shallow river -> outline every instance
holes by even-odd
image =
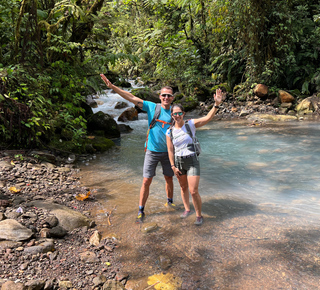
[[[203,152],[200,156],[201,170],[200,193],[203,203],[204,224],[200,227],[193,226],[195,214],[183,221],[179,217],[183,210],[178,182],[175,180],[174,202],[179,206],[177,210],[169,211],[163,206],[166,201],[163,176],[159,167],[151,187],[150,195],[146,207],[146,219],[143,225],[135,225],[142,174],[145,135],[147,128],[146,116],[139,114],[139,120],[128,124],[135,130],[129,134],[123,134],[117,148],[81,165],[82,183],[91,188],[95,197],[100,203],[93,213],[97,221],[99,230],[106,236],[113,236],[119,240],[119,251],[124,268],[129,274],[129,286],[133,289],[155,289],[147,284],[154,282],[149,277],[162,272],[164,278],[154,286],[180,284],[182,289],[320,289],[319,281],[320,269],[320,232],[319,228],[320,212],[319,177],[320,145],[320,124],[308,122],[275,123],[261,126],[251,126],[247,121],[214,121],[197,131]],[[118,116],[120,112],[113,109],[116,102],[122,100],[110,92],[107,97],[101,95],[100,100],[105,102],[96,109]],[[143,233],[144,224],[156,223],[159,228],[149,233]],[[167,270],[159,260],[171,260],[171,265]]]

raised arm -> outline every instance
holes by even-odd
[[[121,89],[118,87],[114,85],[108,80],[104,74],[100,74],[101,77],[104,82],[107,86],[108,87],[125,99],[131,102],[135,105],[142,109],[143,104],[143,100],[133,95],[129,92]]]
[[[194,119],[194,123],[196,128],[206,125],[209,121],[211,121],[218,110],[217,106],[218,107],[221,104],[225,97],[225,94],[220,90],[222,89],[217,89],[216,92],[217,93],[213,95],[215,102],[212,108],[208,113],[206,116],[196,119]]]

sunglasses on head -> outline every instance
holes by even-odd
[[[179,116],[177,115],[182,116],[183,114],[183,112],[176,112],[172,114],[175,116]]]
[[[167,98],[172,97],[174,96],[171,94],[161,94],[162,97],[169,97]]]

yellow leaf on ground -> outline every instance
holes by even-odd
[[[10,187],[9,190],[14,193],[18,193],[22,190],[21,189],[17,189],[16,187]]]
[[[82,201],[88,198],[91,194],[90,190],[89,192],[88,190],[87,194],[83,194],[81,193],[75,196],[76,199]]]
[[[15,165],[16,164],[12,161],[11,160],[11,165]]]
[[[165,274],[165,275],[161,273],[162,274],[156,274],[152,276],[148,277],[148,285],[150,285],[154,286],[155,289],[160,290],[173,290],[180,289],[181,287],[182,282],[180,278],[176,277],[169,273]]]

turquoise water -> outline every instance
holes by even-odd
[[[165,253],[174,262],[168,271],[185,282],[188,289],[318,289],[318,277],[320,261],[318,253],[320,234],[318,229],[320,208],[319,182],[320,140],[320,123],[307,122],[273,123],[256,126],[245,120],[229,121],[214,121],[196,131],[202,147],[200,158],[201,168],[200,193],[203,203],[204,224],[200,227],[193,226],[194,214],[184,221],[178,218],[183,210],[178,182],[174,179],[174,201],[181,208],[169,213],[163,206],[166,200],[164,182],[160,166],[152,183],[146,207],[146,223],[157,223],[158,230],[145,236],[140,230],[144,226],[134,224],[137,211],[141,182],[147,122],[146,114],[139,114],[139,120],[128,123],[134,130],[128,134],[123,134],[117,142],[118,147],[97,157],[81,165],[82,182],[88,186],[99,203],[94,215],[99,230],[105,235],[112,233],[119,235],[121,241],[120,251],[124,267],[130,274],[130,280],[137,285],[134,289],[149,289],[146,283],[148,277],[159,272],[159,267],[156,261],[160,255]],[[109,92],[100,97],[101,105],[95,111],[100,110],[113,115],[115,119],[123,110],[115,110],[114,105],[122,98]],[[111,212],[110,224],[106,216]]]
[[[235,198],[258,205],[262,204],[285,210],[302,211],[317,216],[319,212],[320,201],[319,194],[320,182],[318,178],[320,171],[319,165],[320,157],[320,124],[307,122],[273,123],[257,126],[253,126],[245,120],[240,121],[213,121],[204,127],[198,129],[197,134],[202,146],[202,152],[200,156],[201,172],[200,193],[204,200],[213,196],[223,196],[229,198]],[[122,135],[121,139],[115,141],[119,146],[117,150],[101,155],[95,162],[103,164],[113,164],[113,170],[118,170],[117,175],[126,174],[125,178],[139,187],[142,179],[142,172],[144,152],[144,145],[147,127],[147,114],[139,114],[139,120],[127,123],[134,129],[132,133]],[[105,102],[94,111],[101,110],[117,118],[123,110],[114,110],[115,103],[124,100],[115,94],[109,94],[100,97],[100,101]],[[163,198],[163,180],[160,166],[151,189],[155,198]],[[179,200],[179,188],[176,181],[175,189]]]

